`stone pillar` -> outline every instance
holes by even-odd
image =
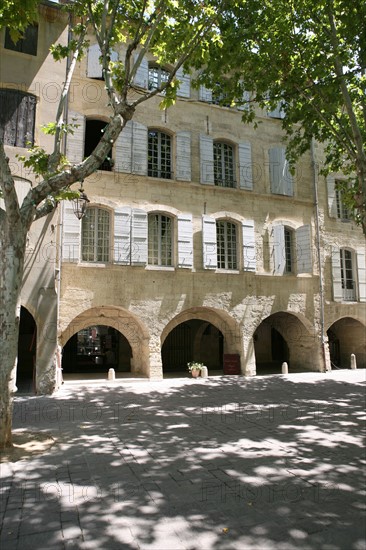
[[[149,346],[149,379],[163,379],[163,373],[161,352],[161,348],[160,337],[152,335],[150,339]]]
[[[54,288],[41,288],[39,291],[37,313],[37,318],[42,321],[37,328],[36,382],[36,391],[40,394],[50,394],[54,392],[57,386],[56,378],[57,360],[57,295]]]
[[[240,351],[241,358],[241,373],[245,376],[256,376],[256,365],[254,343],[253,338],[253,334],[246,331],[245,327],[241,327],[241,353]]]

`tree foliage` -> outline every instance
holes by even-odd
[[[310,147],[313,139],[325,145],[325,170],[329,172],[342,172],[349,177],[348,200],[356,210],[356,218],[366,234],[366,155],[365,151],[366,125],[366,3],[362,0],[295,0],[291,2],[248,0],[244,2],[230,2],[220,15],[221,42],[210,45],[204,81],[214,87],[218,81],[226,101],[238,102],[246,89],[253,92],[251,108],[242,115],[245,121],[254,121],[254,104],[272,110],[280,101],[284,117],[282,123],[287,139],[289,160],[293,163]],[[223,69],[227,79],[222,78]]]

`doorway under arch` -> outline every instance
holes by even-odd
[[[36,361],[37,335],[37,328],[36,323],[32,315],[26,308],[22,306],[20,312],[19,336],[18,341],[18,351],[17,368],[16,385],[19,392],[35,392]]]
[[[366,337],[365,339],[366,327],[359,321],[350,317],[345,317],[338,320],[331,325],[327,331],[331,364],[332,368],[350,368],[351,354],[355,354],[358,368],[366,368]]]
[[[221,331],[210,322],[200,319],[190,319],[179,324],[172,329],[167,335],[162,346],[162,354],[163,376],[173,375],[188,376],[187,363],[193,361],[202,362],[207,366],[210,373],[222,374],[223,370],[224,337]]]
[[[254,333],[254,342],[256,361],[256,373],[259,375],[274,374],[278,374],[282,372],[282,363],[286,362],[289,368],[289,372],[303,372],[319,370],[319,358],[317,354],[317,341],[314,334],[296,315],[285,312],[279,312],[271,315],[262,321]]]
[[[131,372],[131,366],[132,350],[127,338],[114,328],[106,325],[94,325],[80,330],[69,339],[64,347],[63,351],[62,366],[64,373],[96,373],[107,372],[109,368],[114,368],[116,372]]]

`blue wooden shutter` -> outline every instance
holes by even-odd
[[[114,264],[130,265],[131,261],[131,237],[132,215],[131,207],[123,207],[121,208],[117,208],[114,213]]]
[[[238,144],[239,156],[239,180],[241,189],[252,190],[253,188],[252,165],[252,161],[251,146],[250,142],[242,142]]]
[[[191,181],[191,132],[178,132],[176,136],[176,179],[182,181]]]
[[[177,79],[180,81],[180,84],[177,92],[177,96],[180,97],[186,98],[190,98],[190,75],[186,73],[185,74],[182,67],[180,68],[179,68],[176,74]]]
[[[132,244],[131,255],[131,265],[146,265],[147,261],[148,239],[148,232],[147,213],[140,209],[132,209],[132,227],[131,240]]]
[[[62,261],[76,263],[79,261],[80,253],[81,227],[81,222],[74,213],[72,201],[63,201],[63,228],[62,251]]]
[[[242,223],[243,252],[243,267],[244,271],[256,272],[256,246],[255,239],[254,220],[247,220]]]
[[[278,275],[284,273],[285,269],[285,248],[284,225],[277,225],[273,227],[273,249],[274,269],[274,273]]]
[[[77,164],[83,161],[84,157],[85,128],[85,118],[82,114],[71,111],[69,111],[68,116],[68,123],[77,125],[77,127],[73,129],[73,134],[67,134],[67,140],[66,155],[71,164]]]
[[[208,215],[203,215],[202,220],[203,251],[203,265],[205,269],[217,269],[217,247],[216,224],[216,220]]]
[[[120,172],[131,173],[132,169],[132,130],[133,126],[132,121],[128,121],[122,131],[119,135],[116,141],[115,146],[115,171]]]
[[[202,101],[211,103],[212,101],[212,90],[205,87],[206,86],[201,85],[199,89],[199,100]]]
[[[139,67],[138,67],[133,80],[133,84],[139,87],[146,89],[148,88],[148,70],[149,70],[147,57],[146,59],[145,55],[141,60]],[[136,63],[139,55],[136,51],[134,58],[134,63]]]
[[[305,225],[295,230],[296,238],[297,267],[297,273],[312,273],[313,269],[312,262],[312,253],[311,240],[310,225]]]
[[[326,179],[327,184],[328,206],[328,210],[329,216],[333,218],[337,218],[337,203],[336,196],[335,181],[335,177],[332,175],[328,175]]]
[[[200,182],[203,184],[207,184],[214,185],[214,166],[213,143],[213,139],[209,136],[202,134],[200,136]]]
[[[358,298],[360,302],[366,302],[366,270],[365,249],[360,247],[357,252],[357,259],[358,281]]]
[[[147,158],[148,136],[147,127],[139,122],[133,121],[132,140],[132,173],[142,175],[147,175]]]
[[[342,301],[343,297],[342,283],[341,274],[341,262],[340,249],[336,247],[332,247],[332,254],[331,261],[332,269],[333,291],[333,301]]]
[[[193,231],[192,214],[187,214],[182,214],[178,215],[178,267],[183,268],[193,268]]]

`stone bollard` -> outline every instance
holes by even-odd
[[[208,378],[208,370],[206,366],[204,366],[203,368],[202,366],[201,373],[201,377],[204,378]]]
[[[357,369],[357,365],[355,353],[354,355],[352,352],[351,357],[351,369]]]
[[[283,362],[282,365],[282,374],[288,374],[288,366],[287,362]]]
[[[108,371],[108,380],[115,380],[115,370],[112,368],[111,367]]]

